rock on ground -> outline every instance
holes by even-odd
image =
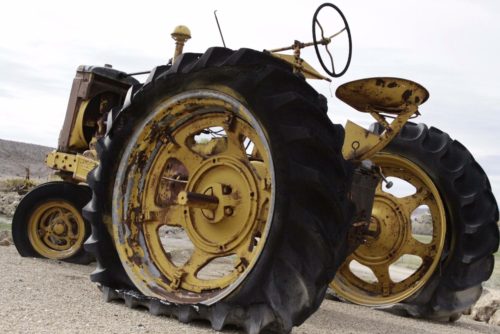
[[[20,195],[14,192],[0,192],[0,214],[11,217],[13,216],[16,208],[20,201],[22,197],[22,195]]]
[[[13,244],[13,243],[10,231],[0,231],[0,246],[8,246]]]
[[[500,325],[500,291],[485,288],[483,294],[476,304],[472,307],[470,313],[469,317],[474,320],[488,323],[494,325]]]

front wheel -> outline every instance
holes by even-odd
[[[341,267],[331,285],[336,294],[342,298],[358,304],[385,307],[398,303],[411,315],[442,320],[457,320],[460,314],[478,299],[482,291],[481,283],[490,277],[494,264],[493,253],[498,249],[498,209],[487,177],[469,152],[459,143],[450,139],[448,135],[435,128],[428,129],[425,125],[407,124],[397,138],[385,149],[373,158],[373,162],[381,168],[383,173],[395,186],[389,189],[382,183],[377,187],[371,221],[365,243],[356,249]]]
[[[41,185],[30,191],[21,201],[15,211],[12,224],[12,232],[14,244],[20,255],[26,257],[41,257],[81,264],[87,264],[93,261],[93,257],[83,249],[83,243],[90,234],[90,227],[81,214],[82,207],[91,199],[90,189],[86,186],[63,182],[50,182]]]

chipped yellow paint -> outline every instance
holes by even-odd
[[[171,103],[168,99],[159,103],[153,118],[142,127],[127,161],[127,170],[134,170],[128,174],[127,181],[135,186],[131,187],[128,202],[124,203],[119,198],[115,205],[119,216],[126,220],[127,236],[124,240],[117,224],[113,225],[117,249],[134,281],[141,289],[148,289],[148,294],[182,303],[202,295],[213,296],[233,283],[242,275],[248,273],[263,249],[267,232],[265,228],[269,212],[268,208],[272,192],[269,171],[269,153],[263,144],[263,139],[250,124],[246,107],[240,103],[238,107],[218,97],[206,98],[187,98],[178,103]],[[187,262],[182,265],[176,265],[165,248],[159,233],[161,226],[173,226],[182,228],[187,234],[194,248]],[[233,269],[220,278],[202,279],[197,274],[212,261],[234,255]],[[194,138],[207,129],[221,129],[221,133],[203,144]],[[251,152],[244,147],[242,141],[246,137],[254,146]],[[217,87],[216,94],[225,95],[219,91],[230,92],[228,88]],[[165,123],[164,119],[170,119],[170,125]]]
[[[336,94],[338,98],[358,111],[370,113],[381,126],[383,130],[379,136],[348,120],[345,129],[345,138],[342,152],[345,159],[359,161],[368,159],[388,145],[397,135],[409,119],[414,116],[418,116],[418,106],[425,102],[429,95],[426,89],[417,83],[405,79],[384,77],[357,80],[346,83],[338,87]],[[388,114],[395,119],[389,123],[386,118]]]
[[[87,177],[88,173],[100,163],[95,160],[86,157],[80,154],[76,154],[66,153],[55,150],[47,154],[46,158],[45,163],[49,168],[66,172],[73,173],[73,180],[81,182],[85,182]]]
[[[293,55],[284,54],[276,53],[271,53],[275,57],[284,60],[295,68],[300,72],[302,72],[305,78],[310,79],[317,79],[321,80],[332,81],[328,78],[321,74],[302,58],[297,59],[297,57]]]

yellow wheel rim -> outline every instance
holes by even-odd
[[[444,247],[446,231],[446,216],[443,202],[437,189],[430,177],[418,166],[409,160],[400,156],[386,153],[379,153],[371,160],[382,168],[383,174],[391,179],[396,180],[395,184],[400,186],[407,182],[414,187],[414,193],[398,197],[397,192],[402,190],[391,190],[390,194],[380,182],[377,188],[372,213],[372,217],[365,243],[360,246],[351,254],[340,268],[330,286],[341,297],[358,304],[372,306],[384,306],[402,301],[414,294],[426,284],[434,272],[440,260]],[[432,220],[432,235],[423,236],[412,232],[412,214],[418,208],[423,206],[427,208]],[[408,254],[418,260],[405,263]],[[406,181],[398,184],[398,180]]]
[[[213,91],[203,90],[178,95],[157,106],[128,145],[117,174],[115,193],[113,224],[117,250],[132,281],[144,294],[179,303],[213,303],[234,290],[254,266],[263,249],[270,226],[270,214],[273,204],[272,165],[265,135],[247,108],[238,100],[229,95]]]
[[[28,236],[31,244],[37,253],[47,258],[54,259],[66,259],[76,254],[81,248],[84,241],[85,231],[85,226],[83,218],[76,208],[69,202],[62,200],[50,200],[37,206],[30,216],[28,222]]]

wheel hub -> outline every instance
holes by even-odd
[[[44,257],[54,259],[60,259],[67,258],[75,254],[79,251],[84,240],[84,233],[85,227],[83,219],[75,208],[68,202],[61,200],[49,200],[36,208],[31,215],[28,224],[29,234],[28,236],[35,250]]]
[[[211,208],[200,208],[187,205],[184,215],[187,225],[187,231],[195,246],[211,253],[229,252],[246,240],[255,222],[257,198],[255,198],[258,190],[256,181],[248,165],[233,157],[227,156],[220,156],[209,160],[200,166],[187,185],[186,190],[191,193],[198,193],[218,199],[216,204]]]
[[[57,235],[60,236],[64,234],[66,230],[66,226],[64,222],[59,219],[58,219],[51,225],[52,229],[52,232]]]
[[[390,261],[397,255],[401,253],[402,247],[409,231],[408,226],[412,226],[406,217],[402,214],[401,210],[396,202],[392,200],[390,195],[384,194],[377,194],[375,198],[370,225],[368,227],[365,244],[361,245],[354,251],[354,258],[359,262],[368,266]]]

